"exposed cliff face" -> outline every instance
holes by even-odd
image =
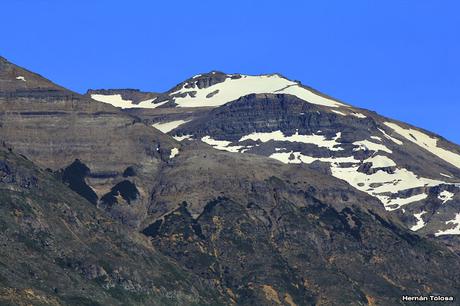
[[[116,108],[108,104],[98,102],[64,89],[37,75],[27,71],[3,60],[0,69],[0,83],[4,91],[0,96],[0,138],[21,153],[27,156],[40,166],[57,171],[65,168],[78,159],[91,170],[85,178],[86,182],[97,195],[98,200],[111,191],[112,187],[124,180],[122,174],[129,166],[137,169],[137,175],[128,179],[139,189],[138,205],[123,206],[123,212],[114,212],[119,218],[135,227],[145,213],[154,176],[162,159],[168,159],[171,149],[179,146],[174,140],[141,122],[138,118],[122,113]],[[24,76],[24,80],[16,79]]]
[[[0,146],[0,263],[0,304],[5,305],[106,305],[211,305],[221,304],[221,300],[216,290],[204,281],[181,268],[176,264],[153,249],[145,237],[113,221],[91,204],[54,178],[52,174],[36,167],[33,163]]]

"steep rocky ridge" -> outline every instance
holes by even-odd
[[[145,213],[154,176],[162,159],[168,159],[172,148],[180,146],[174,140],[155,129],[144,124],[139,118],[123,113],[117,108],[105,103],[100,103],[55,85],[42,77],[1,59],[0,82],[3,91],[0,95],[0,139],[6,142],[16,150],[32,159],[39,166],[57,171],[67,168],[77,159],[90,169],[84,180],[101,200],[116,184],[129,179],[139,191],[139,205],[123,205],[106,208],[115,209],[114,214],[135,227]],[[122,174],[129,166],[136,170],[136,175],[125,179]]]

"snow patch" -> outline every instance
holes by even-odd
[[[185,121],[187,120],[174,120],[176,121],[165,122],[161,122],[153,124],[152,126],[164,133],[167,133],[173,130],[181,125],[186,123],[190,121],[191,120]]]
[[[241,146],[230,146],[231,142],[230,141],[218,140],[213,139],[209,136],[205,136],[201,138],[201,142],[202,141],[210,145],[214,148],[218,150],[221,150],[231,152],[240,152],[238,151],[244,147]]]
[[[25,77],[21,76],[17,76],[16,79],[19,80],[26,82],[26,81]]]
[[[414,214],[414,216],[417,220],[417,224],[410,228],[410,230],[415,231],[417,231],[424,227],[426,224],[422,218],[423,215],[427,213],[426,211],[423,211],[417,214]]]
[[[167,102],[167,101],[161,103],[155,104],[151,103],[157,98],[142,101],[138,104],[133,104],[133,100],[126,100],[119,94],[106,95],[102,94],[91,94],[91,98],[97,101],[113,105],[113,106],[123,108],[121,109],[132,108],[155,108]]]
[[[317,161],[330,163],[332,175],[337,178],[344,180],[352,186],[375,197],[381,201],[387,210],[394,210],[408,204],[426,199],[428,196],[424,193],[405,198],[391,196],[397,194],[402,191],[415,188],[427,186],[436,186],[444,182],[419,177],[406,169],[397,169],[392,173],[388,173],[382,170],[379,170],[372,174],[363,173],[358,171],[361,161],[356,159],[352,156],[348,157],[327,157],[329,158],[307,156],[299,152],[289,151],[291,152],[278,152],[272,153],[269,157],[280,161],[287,164],[299,164],[301,163],[310,164]],[[373,167],[377,168],[395,166],[394,161],[384,156],[376,156],[365,160],[373,163]]]
[[[435,236],[438,237],[444,235],[460,235],[460,213],[458,213],[453,220],[448,221],[447,220],[446,225],[452,224],[456,226],[455,227],[444,231],[440,231],[437,233],[435,233]]]
[[[182,141],[187,139],[188,140],[193,139],[193,135],[183,135],[181,136],[173,136],[174,139],[178,141]]]
[[[459,168],[460,168],[460,155],[439,147],[437,145],[439,139],[430,136],[417,130],[411,129],[406,129],[396,124],[389,122],[385,122],[384,124],[391,128],[396,132],[408,140],[414,143],[428,151],[447,162]]]
[[[351,115],[356,117],[359,118],[367,118],[364,114],[358,113],[352,113]]]
[[[444,190],[438,195],[438,199],[444,202],[442,204],[448,203],[447,202],[452,200],[455,194],[446,190]]]
[[[444,182],[421,177],[406,169],[396,169],[393,173],[388,173],[382,170],[379,170],[372,174],[363,173],[358,171],[360,165],[356,165],[349,167],[340,167],[337,165],[332,165],[331,170],[334,177],[344,180],[354,187],[379,199],[384,205],[387,210],[394,210],[398,209],[402,206],[414,202],[426,199],[427,195],[423,193],[406,198],[393,198],[392,195],[397,194],[402,191],[410,189],[428,186],[436,186]]]
[[[448,178],[454,178],[452,176],[442,173],[440,173],[440,175]]]
[[[333,112],[340,115],[344,116],[348,115],[344,113],[336,110],[332,110],[332,112]]]
[[[263,142],[274,141],[299,142],[300,143],[313,144],[319,147],[323,147],[327,148],[332,151],[340,151],[344,148],[336,147],[342,143],[336,141],[341,137],[341,132],[337,133],[333,139],[326,139],[326,137],[322,135],[318,135],[314,134],[310,135],[300,135],[297,130],[296,133],[290,136],[286,136],[282,131],[278,130],[279,131],[265,132],[260,133],[256,132],[244,136],[238,141],[241,142],[247,140],[259,141]]]
[[[110,104],[116,107],[125,108],[131,108],[132,106],[132,101],[130,100],[124,100],[120,94],[109,95],[97,94],[93,94],[92,93],[91,98],[100,102]]]
[[[177,148],[173,148],[170,153],[170,154],[169,158],[171,159],[175,157],[175,156],[179,154],[179,149]]]

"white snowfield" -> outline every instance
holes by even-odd
[[[421,187],[436,186],[444,182],[421,177],[406,169],[397,169],[392,173],[388,173],[382,170],[379,170],[372,174],[363,173],[358,171],[359,165],[355,165],[350,167],[343,167],[333,164],[331,168],[333,176],[338,178],[344,180],[357,189],[367,193],[375,197],[381,201],[387,210],[392,211],[400,208],[405,205],[425,199],[429,196],[424,193],[419,194],[406,198],[395,197],[399,192],[410,189]]]
[[[455,227],[448,229],[444,231],[438,231],[440,232],[436,233],[435,234],[436,237],[444,235],[460,235],[460,213],[458,213],[453,220],[448,221],[447,220],[446,225],[454,225]]]
[[[310,164],[316,161],[329,163],[332,175],[347,182],[352,186],[380,200],[386,209],[390,211],[399,209],[405,205],[426,199],[428,195],[424,192],[405,197],[400,197],[399,193],[416,188],[437,186],[446,182],[438,180],[422,177],[404,168],[398,168],[396,163],[388,156],[383,154],[392,154],[391,150],[385,146],[366,139],[352,143],[357,147],[353,151],[366,150],[374,152],[372,156],[363,160],[358,160],[354,156],[336,157],[322,157],[310,156],[298,151],[289,151],[279,146],[269,157],[287,164]],[[243,153],[250,149],[253,145],[242,145],[249,140],[265,143],[270,141],[281,142],[288,142],[312,144],[320,148],[326,148],[331,151],[342,151],[343,144],[339,141],[342,133],[337,133],[334,138],[328,140],[325,136],[316,134],[308,135],[300,135],[298,131],[294,134],[289,136],[279,130],[270,132],[255,132],[241,137],[237,144],[224,140],[217,140],[205,135],[201,140],[219,150]],[[372,163],[371,168],[376,169],[375,173],[368,174],[358,170],[363,163]],[[443,200],[450,200],[451,195],[443,193]],[[391,167],[395,167],[390,172],[386,169]]]
[[[17,76],[16,79],[19,80],[26,82],[26,81],[25,77],[21,76]]]
[[[426,211],[423,211],[417,214],[414,214],[414,216],[417,220],[417,224],[410,228],[413,231],[417,231],[424,227],[426,224],[422,218],[423,215],[427,213]]]
[[[152,125],[154,127],[164,133],[167,133],[173,130],[181,125],[186,123],[190,121],[191,120],[174,120],[176,121],[162,122],[156,123]]]
[[[447,162],[459,168],[460,168],[460,155],[437,146],[439,139],[431,137],[417,130],[413,129],[406,129],[394,123],[389,122],[385,122],[385,126],[386,125],[394,130],[394,131],[408,140],[416,144],[422,148],[428,151]]]
[[[313,135],[299,135],[298,130],[296,130],[296,133],[290,136],[285,136],[281,130],[269,132],[261,133],[254,132],[248,135],[243,136],[239,141],[240,142],[247,140],[259,141],[263,142],[274,141],[279,141],[296,142],[309,144],[313,144],[319,147],[325,147],[332,151],[340,151],[344,148],[338,147],[341,143],[336,141],[341,137],[341,132],[337,133],[333,139],[328,140],[325,136],[321,135],[311,134]]]
[[[324,97],[309,90],[303,87],[297,83],[289,80],[278,75],[267,75],[255,76],[243,75],[239,78],[232,79],[230,74],[225,81],[200,90],[196,85],[195,88],[186,88],[190,82],[184,84],[182,88],[170,94],[172,95],[181,94],[186,94],[186,97],[178,97],[172,98],[178,107],[215,107],[220,106],[244,96],[251,94],[288,94],[293,95],[305,101],[310,103],[334,108],[342,106],[347,107],[346,105],[334,100]]]
[[[124,100],[120,94],[107,95],[101,94],[93,94],[92,93],[91,98],[97,101],[102,102],[113,105],[113,106],[123,108],[121,109],[130,108],[155,108],[163,104],[167,103],[167,101],[155,104],[151,103],[156,99],[150,99],[142,101],[138,104],[133,104],[132,100]]]

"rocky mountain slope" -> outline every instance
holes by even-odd
[[[399,305],[402,294],[457,294],[459,280],[449,265],[460,265],[459,257],[443,246],[410,233],[398,220],[387,213],[378,200],[351,187],[346,183],[302,165],[286,165],[275,160],[248,154],[239,154],[209,150],[206,145],[194,142],[184,146],[177,156],[161,170],[160,180],[155,186],[150,209],[150,218],[145,221],[144,233],[152,238],[152,242],[162,253],[175,259],[197,274],[214,280],[220,289],[240,305]]]
[[[87,252],[103,249],[106,254],[112,242],[121,239],[112,255],[122,253],[120,264],[133,257],[132,271],[147,270],[136,278],[157,288],[164,284],[148,272],[173,273],[184,282],[178,285],[180,298],[191,298],[182,285],[189,281],[196,282],[194,303],[254,305],[404,305],[401,295],[456,295],[460,290],[460,280],[456,271],[460,264],[455,221],[459,172],[457,161],[458,147],[435,135],[348,105],[279,75],[249,76],[213,72],[193,77],[167,92],[137,103],[117,90],[96,92],[99,102],[66,90],[34,74],[24,76],[25,70],[3,60],[0,78],[8,87],[0,99],[0,139],[47,171],[29,166],[45,176],[34,198],[57,197],[32,205],[47,218],[61,218],[62,214],[52,209],[55,202],[67,203],[68,208],[94,217],[100,229],[94,236],[107,232],[109,242],[101,246],[97,243],[87,249],[58,242],[64,252],[93,260]],[[104,283],[93,289],[99,301],[136,301],[128,292],[117,298]],[[13,298],[23,301],[31,295],[8,275],[2,284]],[[50,299],[62,299],[58,293],[31,282],[29,287]],[[33,76],[41,83],[24,90],[15,83]],[[34,93],[42,85],[67,94]],[[13,231],[18,226],[16,220],[4,219],[3,228]],[[139,300],[139,304],[158,303],[158,297],[150,295]],[[84,226],[75,233],[84,242],[89,237]],[[6,215],[11,209],[10,198],[0,201]],[[104,226],[108,223],[126,236],[115,236]],[[55,236],[66,229],[48,227],[47,234]],[[40,249],[51,258],[56,258],[55,249]],[[131,100],[123,110],[113,107],[121,101]],[[175,284],[177,279],[165,277],[166,284]],[[9,265],[15,267],[20,263],[11,258]],[[40,243],[40,237],[33,236],[33,243]],[[162,262],[167,258],[173,267]],[[150,261],[163,266],[157,269]],[[82,273],[78,265],[73,272]],[[200,293],[209,288],[209,295]],[[13,237],[10,242],[21,241]]]
[[[221,303],[218,292],[209,284],[186,271],[154,249],[143,235],[133,232],[126,227],[119,225],[55,178],[49,171],[42,170],[26,159],[3,147],[0,148],[0,244],[0,305],[178,305],[213,305]]]
[[[193,77],[152,101],[160,106],[153,110],[135,109],[128,112],[134,112],[147,123],[173,136],[179,141],[200,140],[219,150],[232,152],[267,156],[288,164],[302,163],[347,182],[352,186],[378,199],[383,207],[400,218],[407,227],[424,235],[435,236],[445,240],[457,240],[455,236],[460,234],[458,218],[460,212],[457,207],[460,200],[460,147],[434,134],[397,121],[386,118],[370,111],[353,107],[278,75],[247,76],[214,72]]]
[[[20,153],[30,157],[38,166],[56,171],[62,171],[73,164],[77,159],[88,168],[81,179],[92,188],[94,205],[98,202],[122,220],[135,226],[138,219],[146,213],[144,209],[148,202],[153,176],[164,158],[168,159],[171,151],[178,144],[169,137],[143,123],[137,118],[123,113],[117,108],[105,103],[100,103],[65,89],[36,74],[27,71],[1,58],[0,63],[0,88],[4,91],[0,92],[0,138]],[[136,207],[125,205],[123,199],[118,199],[120,206],[114,206],[101,200],[121,183],[126,181],[134,185],[137,191],[136,201],[142,204]],[[129,170],[137,174],[128,176],[122,174]]]

